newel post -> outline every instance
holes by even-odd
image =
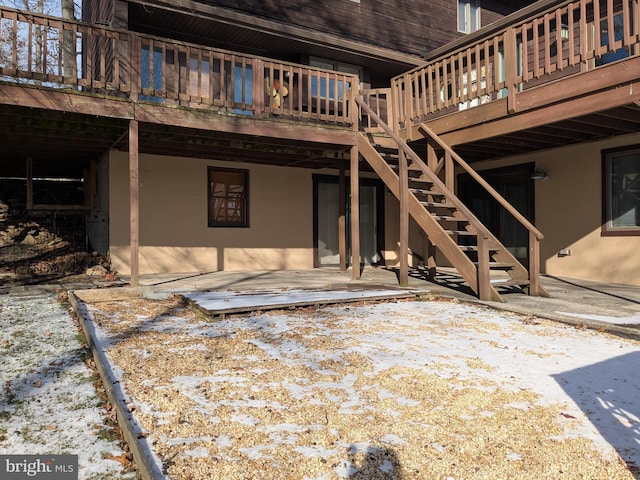
[[[529,282],[530,280],[529,289],[529,295],[535,296],[539,296],[541,292],[540,285],[540,242],[534,232],[529,231]]]
[[[489,254],[488,235],[480,231],[477,236],[478,248],[478,268],[477,272],[478,296],[481,300],[492,300],[490,292]]]

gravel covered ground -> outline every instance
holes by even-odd
[[[283,479],[318,480],[341,479],[581,479],[639,479],[640,447],[640,344],[599,333],[454,302],[439,301],[386,303],[274,312],[215,319],[205,316],[178,296],[162,300],[134,299],[85,303],[86,315],[127,396],[126,401],[161,467],[171,479]]]
[[[117,431],[113,428],[105,402],[100,395],[101,389],[83,338],[79,333],[78,325],[67,307],[61,304],[57,295],[37,290],[19,289],[23,292],[0,295],[0,377],[1,381],[0,402],[0,454],[79,454],[79,479],[87,480],[136,479],[135,472],[126,472],[132,467],[122,446]]]

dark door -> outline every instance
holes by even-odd
[[[467,174],[458,176],[458,196],[471,210],[478,218],[520,262],[528,266],[529,238],[528,231],[474,180]],[[520,166],[479,172],[483,178],[499,193],[533,224],[534,222],[533,181],[530,177],[533,170],[533,163]]]

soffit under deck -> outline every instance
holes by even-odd
[[[35,176],[52,176],[77,178],[92,160],[98,160],[110,150],[128,151],[128,120],[40,109],[0,105],[0,142],[2,146],[2,177],[24,177],[26,173],[26,158],[32,158]],[[210,131],[141,123],[139,129],[139,151],[143,154],[153,154],[226,161],[254,163],[305,168],[338,168],[344,165],[349,149],[344,145],[241,135],[217,131]]]

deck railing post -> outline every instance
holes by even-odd
[[[128,70],[130,89],[129,97],[131,101],[135,102],[138,100],[138,96],[142,83],[141,84],[140,68],[141,48],[142,48],[139,37],[132,33],[129,33],[129,45],[130,49],[129,56],[129,66]]]
[[[349,98],[348,107],[349,108],[348,117],[352,125],[352,129],[356,131],[359,130],[359,119],[360,113],[359,108],[355,101],[356,97],[360,95],[358,80],[356,76],[352,81],[348,93],[348,100]]]
[[[516,102],[518,68],[517,43],[517,38],[515,28],[510,28],[505,32],[504,39],[504,45],[505,79],[508,96],[507,97],[507,109],[510,114],[517,112]]]
[[[403,78],[404,90],[404,109],[405,119],[404,117],[406,136],[407,140],[411,139],[410,138],[410,133],[412,117],[411,118],[412,108],[412,99],[413,95],[411,81],[409,74],[405,74]]]
[[[264,113],[265,103],[265,91],[264,62],[259,59],[254,60],[252,65],[253,69],[252,89],[252,99],[255,115],[259,116]]]

